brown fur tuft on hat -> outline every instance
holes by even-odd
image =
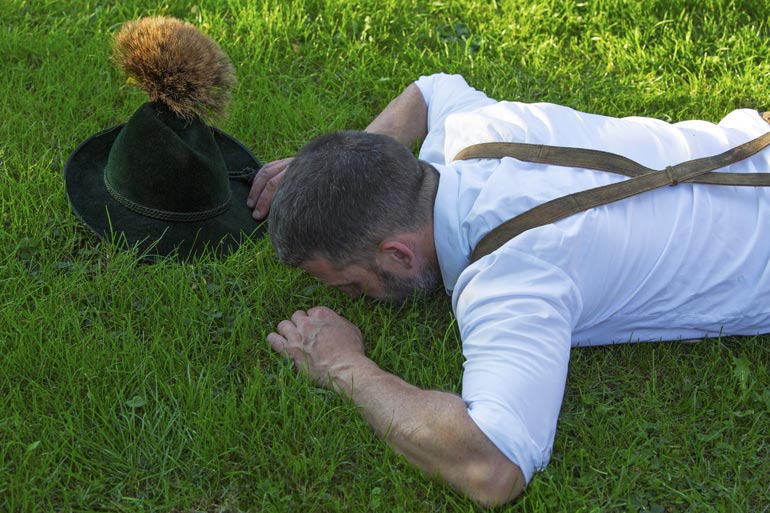
[[[137,86],[148,94],[150,101],[161,103],[182,118],[189,120],[197,116],[203,118],[224,115],[230,99],[230,90],[237,85],[234,67],[228,57],[216,42],[191,24],[171,17],[148,17],[125,23],[115,38],[113,49],[115,62]]]

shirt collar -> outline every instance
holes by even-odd
[[[457,170],[452,167],[433,164],[439,175],[439,183],[434,206],[434,241],[439,264],[446,293],[451,294],[461,273],[469,263],[470,253],[463,241],[458,209],[459,181]]]

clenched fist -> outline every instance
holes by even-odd
[[[294,313],[290,320],[281,321],[277,326],[277,331],[269,334],[267,339],[273,349],[291,358],[299,370],[308,374],[318,385],[330,388],[340,380],[349,380],[355,367],[361,364],[371,363],[365,355],[361,332],[357,327],[328,308],[323,306],[312,308],[306,312],[301,310]]]

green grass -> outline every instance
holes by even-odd
[[[219,125],[246,143],[264,161],[293,154],[307,139],[333,128],[361,128],[415,77],[437,71],[461,73],[476,87],[500,98],[556,102],[597,113],[717,120],[734,107],[768,107],[770,91],[769,1],[765,0],[538,1],[406,0],[201,0],[196,3],[139,1],[0,0],[0,355],[0,511],[255,511],[480,511],[475,505],[414,469],[373,435],[351,404],[310,384],[270,351],[264,336],[296,309],[326,303],[362,327],[371,357],[385,368],[422,387],[459,391],[462,369],[460,344],[447,297],[398,309],[349,300],[300,273],[279,266],[267,240],[247,244],[228,260],[149,265],[92,237],[71,214],[60,175],[70,151],[94,132],[126,120],[144,99],[110,66],[110,37],[124,21],[142,15],[165,13],[196,23],[218,40],[236,64],[240,80],[229,118]],[[578,349],[574,353],[551,464],[508,511],[770,512],[770,337]]]

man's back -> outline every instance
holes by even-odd
[[[770,232],[770,189],[683,184],[647,193],[522,234],[507,245],[547,262],[573,282],[581,304],[571,305],[574,344],[583,344],[701,337],[730,333],[755,334],[770,327],[770,273],[765,272],[770,252],[762,234]],[[489,104],[474,91],[465,93],[476,101],[464,102],[461,85],[454,91],[440,94],[467,109],[475,103],[482,108],[448,114],[432,121],[444,126],[432,127],[420,156],[450,160],[462,147],[478,142],[505,140],[599,149],[621,154],[654,168],[721,152],[770,129],[755,111],[734,111],[717,126],[700,120],[673,125],[649,118],[612,118],[580,113],[568,108],[549,104],[531,105],[505,102]],[[609,173],[527,163],[508,158],[435,165],[441,174],[435,221],[439,256],[447,289],[452,290],[467,261],[468,255],[480,238],[495,225],[550,199],[626,178]],[[767,172],[770,168],[770,152],[766,152],[723,170],[730,172]],[[441,86],[457,78],[440,76]],[[524,284],[517,284],[514,290],[525,291]]]
[[[654,169],[724,151],[768,131],[770,127],[754,110],[734,111],[717,125],[702,121],[672,124],[645,118],[610,118],[577,112],[557,105],[494,102],[456,76],[436,75],[417,81],[428,105],[429,131],[419,156],[435,165],[441,176],[434,211],[434,238],[445,286],[452,294],[465,357],[462,394],[474,422],[499,449],[521,468],[527,479],[549,460],[565,383],[571,346],[770,332],[770,272],[766,272],[770,246],[762,235],[770,231],[770,189],[685,184],[663,188],[598,208],[523,233],[493,253],[469,265],[472,248],[490,229],[538,204],[574,192],[626,179],[610,173],[526,163],[509,158],[451,162],[454,155],[468,145],[492,141],[511,141],[598,149],[621,154]],[[769,172],[770,151],[722,170],[730,172]]]

